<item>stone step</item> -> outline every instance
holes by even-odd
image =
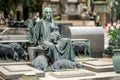
[[[89,61],[93,61],[98,60],[98,58],[94,58],[83,56],[79,56],[81,57],[75,57],[75,61],[78,62]]]
[[[114,71],[112,62],[108,62],[96,60],[97,61],[86,61],[82,62],[82,64],[86,70],[87,69],[95,72],[109,72]]]

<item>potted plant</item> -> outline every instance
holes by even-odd
[[[107,34],[109,37],[110,38],[109,43],[112,47],[113,45],[113,53],[112,51],[113,55],[112,60],[115,72],[118,73],[120,73],[120,50],[118,46],[118,40],[120,37],[120,24],[118,23],[114,23],[112,24],[107,24],[106,28],[105,26],[106,29],[104,30],[106,30],[108,34]]]

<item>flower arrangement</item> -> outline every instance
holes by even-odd
[[[110,38],[109,43],[110,43],[115,47],[113,48],[118,49],[118,39],[120,36],[120,24],[118,23],[113,22],[115,23],[111,24],[107,24],[107,27],[106,25],[105,29],[108,34],[107,34]]]

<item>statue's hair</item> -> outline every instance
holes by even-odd
[[[52,12],[52,8],[48,6],[44,8],[43,13],[48,9],[50,9]]]
[[[44,8],[43,13],[43,19],[45,19],[46,18],[45,14],[46,10],[50,9],[52,12],[52,8],[48,6]],[[51,22],[52,20],[52,14],[51,16]]]

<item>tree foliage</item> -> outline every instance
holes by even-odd
[[[117,2],[116,9],[116,20],[120,20],[120,0],[114,0]]]
[[[0,10],[2,11],[9,12],[10,9],[14,9],[15,7],[12,1],[14,0],[0,0]]]
[[[31,7],[34,11],[38,11],[41,12],[42,11],[41,7],[42,9],[42,5],[44,0],[24,0],[24,7]]]
[[[33,8],[33,10],[37,11],[41,11],[40,7],[42,7],[43,1],[44,0],[0,0],[0,10],[5,12],[9,12],[11,9],[14,10],[15,10],[16,6],[21,3],[23,4],[23,7],[29,7]]]

